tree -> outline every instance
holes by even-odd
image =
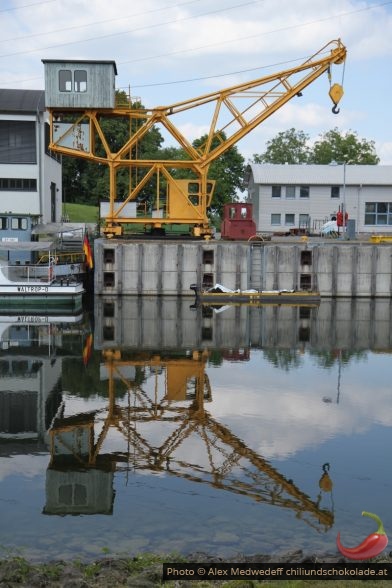
[[[109,198],[109,173],[107,165],[90,162],[82,158],[63,156],[63,188],[65,201],[69,202],[90,203],[96,204],[98,200]],[[115,154],[127,141],[131,133],[136,132],[137,128],[130,129],[128,116],[107,116],[103,115],[99,117],[100,126],[111,151]],[[163,142],[163,138],[158,128],[153,127],[139,143],[137,154],[133,152],[132,156],[142,159],[151,159],[156,158]],[[129,171],[125,166],[117,171],[117,192],[119,199],[123,198],[128,194],[130,182]],[[118,105],[128,105],[128,98],[124,91],[116,91],[116,101]],[[105,156],[104,148],[97,134],[95,141],[97,154]],[[132,104],[132,108],[144,108],[139,102]],[[141,125],[142,121],[135,123]]]
[[[341,163],[354,164],[379,164],[379,158],[376,153],[374,141],[359,139],[357,133],[352,131],[341,132],[336,128],[322,134],[312,147],[308,146],[309,136],[302,131],[292,128],[281,133],[266,143],[267,149],[263,154],[253,154],[253,163],[292,164],[300,164],[304,163],[319,164]]]
[[[324,133],[321,137],[314,145],[310,159],[310,163],[321,164],[329,164],[333,162],[351,164],[378,164],[380,160],[376,153],[374,141],[369,141],[365,139],[359,139],[357,133],[352,131],[348,131],[344,134],[336,128]]]
[[[286,131],[278,133],[278,135],[266,143],[267,147],[266,151],[261,154],[253,154],[253,163],[259,164],[263,163],[284,164],[298,164],[307,163],[309,159],[310,150],[307,144],[309,140],[309,136],[302,131],[292,128]]]

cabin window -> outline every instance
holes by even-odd
[[[59,91],[62,92],[71,92],[72,90],[72,74],[71,70],[59,70]]]
[[[0,217],[0,230],[6,230],[8,228],[8,224],[7,220],[9,220],[5,217]]]
[[[85,70],[75,70],[74,75],[74,91],[77,92],[86,92],[87,90],[87,71]]]

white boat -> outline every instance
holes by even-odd
[[[56,254],[53,242],[44,241],[30,242],[19,242],[1,241],[0,246],[0,305],[2,313],[13,309],[22,308],[28,310],[45,308],[46,310],[67,308],[76,310],[82,307],[82,298],[85,291],[83,284],[76,275],[62,278],[55,276]],[[21,250],[35,252],[37,259],[46,251],[48,264],[9,262],[9,251]]]

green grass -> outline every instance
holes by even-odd
[[[63,205],[63,216],[69,219],[69,222],[96,223],[98,223],[99,217],[99,211],[98,206],[94,206],[85,204],[68,203]]]

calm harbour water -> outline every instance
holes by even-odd
[[[107,553],[134,555],[139,552],[207,552],[233,558],[237,553],[273,553],[302,549],[308,552],[335,552],[336,533],[340,530],[344,544],[354,545],[375,529],[373,520],[361,517],[362,510],[378,513],[388,533],[392,533],[390,498],[392,491],[392,409],[391,396],[392,306],[390,300],[325,300],[315,307],[266,306],[262,307],[192,308],[192,299],[96,299],[93,314],[76,317],[0,317],[0,520],[0,545],[3,554],[18,553],[36,560],[78,557],[93,558]]]

